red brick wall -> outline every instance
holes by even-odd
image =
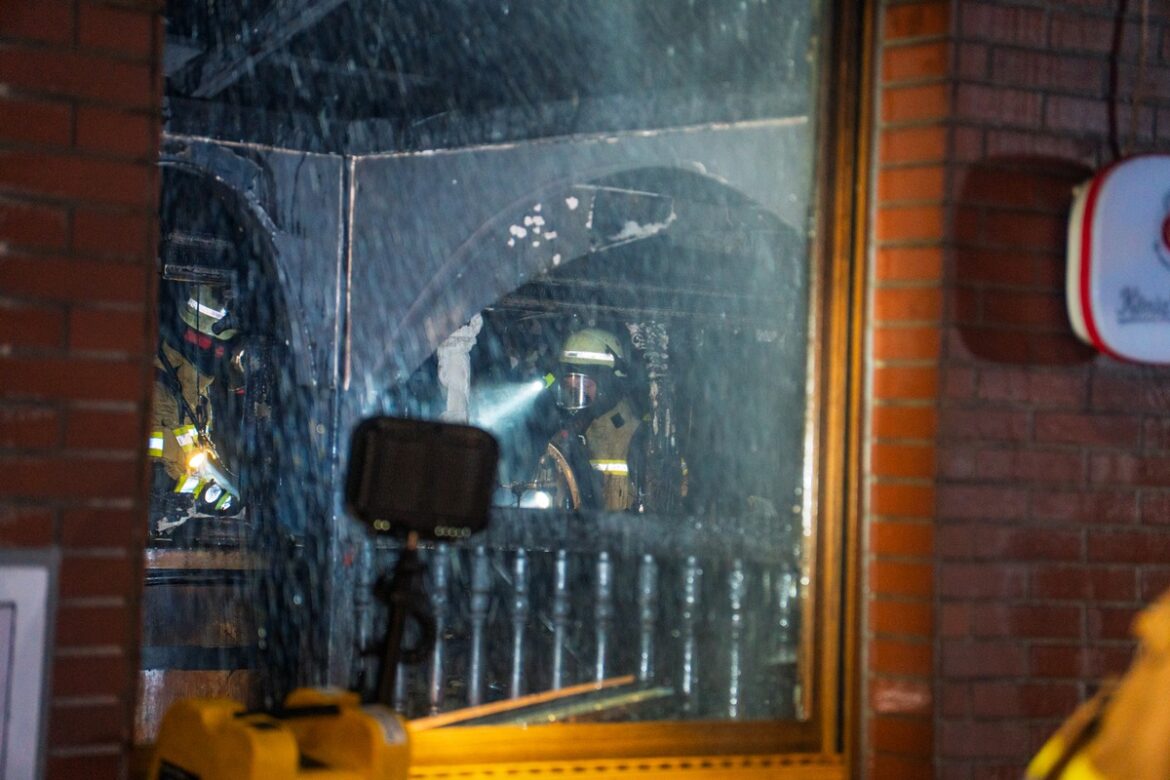
[[[865,759],[869,777],[1015,778],[1037,746],[1101,675],[1125,669],[1133,649],[1127,633],[1132,615],[1170,584],[1170,370],[1124,365],[1096,355],[1073,338],[1063,305],[1065,231],[1071,186],[1114,158],[1109,116],[1115,110],[1127,151],[1170,150],[1170,7],[1149,2],[1144,97],[1131,140],[1130,108],[1139,74],[1142,2],[1129,2],[1115,71],[1110,58],[1119,3],[1109,0],[957,0],[944,2],[888,2],[883,12],[872,311],[867,639],[868,690]]]
[[[0,546],[58,547],[62,553],[50,715],[48,777],[123,777],[134,696],[146,468],[144,458],[145,416],[152,380],[156,168],[159,128],[161,27],[157,0],[0,0]]]

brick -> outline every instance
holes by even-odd
[[[881,715],[916,715],[929,716],[932,712],[933,697],[930,685],[922,681],[898,679],[875,678],[870,681],[869,690],[869,701],[874,713]]]
[[[1106,454],[1100,453],[1091,455],[1089,467],[1091,483],[1114,486],[1125,485],[1157,487],[1170,487],[1170,456],[1152,456],[1144,457],[1127,454]]]
[[[150,13],[107,6],[93,0],[85,0],[79,6],[79,42],[84,47],[107,51],[121,55],[148,59],[153,51],[153,19]]]
[[[874,555],[885,556],[927,558],[933,553],[934,531],[932,526],[926,523],[898,522],[887,520],[875,520],[870,524],[870,550]]]
[[[956,75],[961,79],[967,81],[983,81],[987,79],[989,70],[989,50],[987,46],[965,42],[959,42],[956,59]]]
[[[949,723],[942,724],[939,746],[939,755],[944,758],[957,757],[985,759],[998,757],[1018,759],[1023,766],[1029,756],[1031,747],[1026,734],[1016,724],[1004,722],[972,722],[963,724]]]
[[[0,80],[11,88],[38,95],[82,98],[121,107],[143,109],[157,109],[158,99],[154,96],[151,65],[117,61],[104,57],[58,50],[22,48],[11,46],[0,46]]]
[[[67,242],[66,214],[64,210],[49,205],[25,203],[6,199],[0,199],[0,241],[12,245],[32,247],[54,250],[63,248]],[[0,124],[4,118],[0,116]]]
[[[1048,527],[1037,528],[996,526],[983,524],[946,525],[939,533],[939,553],[941,557],[955,559],[1015,561],[1075,561],[1081,559],[1084,547],[1080,530],[1063,531]]]
[[[970,163],[985,159],[986,134],[983,128],[959,125],[954,128],[953,135],[953,147],[952,158],[955,163]]]
[[[143,365],[130,360],[92,360],[60,358],[16,358],[0,356],[0,386],[4,387],[9,398],[18,399],[72,399],[126,401],[142,402],[148,393]]]
[[[938,515],[941,520],[986,520],[1005,521],[1022,520],[1028,517],[1030,489],[1009,485],[961,485],[944,483],[938,487]]]
[[[975,602],[969,603],[958,601],[945,601],[938,608],[938,635],[952,639],[971,639],[971,608],[975,606]]]
[[[1091,562],[1114,563],[1156,564],[1170,560],[1170,537],[1158,530],[1144,529],[1120,530],[1100,530],[1090,529],[1088,540],[1088,558]]]
[[[126,706],[122,701],[112,703],[92,704],[85,706],[53,707],[50,717],[49,740],[52,745],[81,746],[106,743],[119,744],[127,737],[126,714]]]
[[[131,206],[144,206],[150,203],[153,193],[153,175],[150,165],[71,157],[31,151],[0,151],[0,188],[24,193]]]
[[[114,606],[75,606],[66,604],[59,607],[56,621],[55,640],[58,647],[63,648],[90,646],[125,646],[137,632],[133,629],[130,608],[126,603]]]
[[[1143,442],[1145,450],[1170,450],[1170,419],[1146,419],[1143,423]]]
[[[140,584],[136,575],[134,562],[128,557],[71,556],[67,554],[63,559],[60,572],[59,595],[60,599],[100,597],[123,597],[127,594],[134,593]]]
[[[871,423],[873,435],[885,439],[933,439],[938,429],[938,411],[932,406],[894,406],[882,405],[873,407],[871,414]]]
[[[1107,17],[1096,17],[1080,14],[1054,14],[1051,22],[1050,35],[1050,42],[1052,50],[1106,55],[1111,51],[1114,38],[1114,21]]]
[[[1110,123],[1106,103],[1098,100],[1053,95],[1048,97],[1045,108],[1044,123],[1046,127],[1058,133],[1070,133],[1103,135],[1109,132]]]
[[[1143,567],[1138,574],[1140,580],[1138,597],[1143,605],[1170,593],[1170,568],[1159,568]]]
[[[60,697],[99,696],[116,696],[127,699],[130,676],[128,660],[122,655],[86,655],[57,657],[53,665],[52,680],[53,696]]]
[[[1054,135],[1050,132],[1028,132],[992,129],[987,132],[985,140],[986,154],[990,156],[1041,156],[1072,159],[1092,165],[1098,164],[1100,140],[1096,138],[1077,138]]]
[[[1024,442],[1031,438],[1031,414],[1022,410],[973,409],[959,409],[951,408],[943,411],[940,427],[940,436],[946,439],[969,440],[984,442],[996,441],[1013,442]]]
[[[926,43],[902,46],[886,46],[882,53],[882,77],[885,82],[894,82],[936,78],[946,76],[949,63],[949,47],[945,41],[935,41]]]
[[[877,476],[932,478],[935,472],[935,452],[933,446],[898,445],[876,444],[871,449],[871,458],[872,474]],[[2,376],[2,363],[0,363],[0,376]]]
[[[870,487],[870,511],[875,515],[889,517],[912,518],[930,518],[934,511],[935,486],[928,485],[876,482]]]
[[[1133,646],[1101,647],[1088,647],[1078,645],[1036,645],[1029,648],[1029,675],[1040,678],[1090,679],[1098,680],[1111,675],[1118,675],[1124,672],[1132,660]]]
[[[882,164],[939,162],[946,159],[947,145],[947,132],[944,126],[926,126],[891,129],[886,129],[880,134],[879,147],[879,159]]]
[[[1042,288],[1052,289],[1053,285],[1048,283],[1053,268],[1060,268],[1063,274],[1064,258],[1056,253],[1025,251],[1018,248],[999,248],[983,246],[976,247],[966,246],[957,251],[956,284],[980,289],[987,285],[1007,286],[1028,289]],[[983,231],[981,222],[976,230]]]
[[[1033,567],[1028,595],[1033,598],[1044,599],[1082,601],[1132,601],[1137,595],[1137,577],[1133,567],[1116,567],[1112,566],[1060,564],[1056,565],[1042,565]]]
[[[140,409],[70,408],[65,417],[65,447],[72,449],[117,450],[139,453],[145,445],[145,433]]]
[[[1160,374],[1151,373],[1143,375],[1135,372],[1123,373],[1112,373],[1098,372],[1092,376],[1090,384],[1090,401],[1093,409],[1127,412],[1144,412],[1158,414],[1170,414],[1170,393],[1166,389],[1166,377]]]
[[[77,110],[77,144],[80,148],[107,153],[131,159],[150,159],[157,154],[157,141],[158,125],[155,117],[141,113],[133,113],[88,106],[79,106]]]
[[[72,40],[74,20],[72,4],[71,0],[0,0],[0,38],[11,38],[48,43],[67,44]]]
[[[972,369],[952,366],[947,366],[943,378],[943,397],[950,400],[961,399],[965,400],[975,398],[977,390],[979,378],[977,373]]]
[[[1066,334],[1070,328],[1063,293],[1059,291],[1039,292],[999,290],[987,290],[983,293],[982,312],[985,322],[1018,332],[1030,330],[1039,330]]]
[[[875,397],[883,399],[918,400],[932,400],[937,397],[938,385],[938,370],[935,366],[921,367],[910,367],[898,366],[874,369],[872,376],[872,391]]]
[[[873,356],[875,360],[884,361],[909,360],[928,360],[935,359],[939,356],[941,335],[936,327],[890,327],[874,326],[872,330]]]
[[[984,599],[1022,598],[1028,591],[1030,566],[1006,562],[983,562],[979,563],[955,563],[940,567],[938,594],[945,598]]]
[[[871,600],[867,607],[870,629],[875,633],[890,636],[916,637],[927,639],[931,637],[934,623],[931,602],[923,600],[915,600],[876,598]]]
[[[54,518],[50,510],[41,507],[27,506],[7,506],[0,502],[0,547],[45,547],[54,543]]]
[[[41,449],[57,446],[60,442],[60,416],[56,408],[37,405],[26,405],[0,405],[0,448],[26,449]]]
[[[1036,441],[1096,446],[1126,448],[1136,448],[1141,440],[1142,430],[1141,417],[1114,415],[1095,415],[1055,412],[1037,412],[1035,419]]]
[[[868,586],[873,592],[890,595],[917,597],[929,597],[933,591],[933,565],[921,563],[909,563],[879,560],[872,563],[869,568]]]
[[[1062,718],[1072,712],[1080,702],[1079,685],[1074,683],[1039,682],[1035,683],[1003,682],[987,682],[979,681],[972,684],[972,715],[983,718],[1034,718],[1049,717]]]
[[[982,204],[1003,208],[1017,208],[1063,216],[1067,216],[1071,204],[1074,187],[1091,177],[1092,170],[1077,161],[1061,160],[1057,161],[1022,158],[1009,158],[998,160],[981,160],[978,164],[965,166],[954,178],[959,185],[960,199],[967,204]],[[1063,260],[1063,252],[1053,252]]]
[[[950,17],[948,4],[941,2],[921,2],[896,5],[886,9],[883,26],[883,37],[887,42],[899,39],[938,36],[946,34],[949,29]]]
[[[111,751],[97,754],[50,754],[46,761],[46,780],[71,780],[82,777],[94,780],[115,780],[126,776],[126,769],[123,765],[123,749],[112,749]]]
[[[946,173],[944,167],[931,165],[906,167],[888,168],[879,172],[877,191],[879,200],[885,203],[896,201],[940,201],[945,193]]]
[[[1061,56],[1035,50],[1006,48],[998,48],[993,51],[991,59],[991,76],[998,84],[1033,89],[1079,93],[1100,97],[1104,96],[1109,68],[1106,59],[1095,60],[1081,56]]]
[[[27,350],[50,349],[60,349],[64,344],[64,312],[57,307],[0,303],[0,349],[10,354]]]
[[[878,282],[921,281],[938,281],[942,274],[942,251],[937,247],[882,247],[877,249],[875,259],[875,277]]]
[[[151,273],[145,265],[110,262],[82,261],[56,257],[8,256],[0,255],[0,287],[7,295],[66,302],[87,302],[140,303],[147,298]]]
[[[904,322],[939,321],[942,313],[942,292],[938,287],[930,286],[903,288],[883,288],[873,291],[873,318],[881,323]]]
[[[73,548],[100,547],[126,547],[139,541],[142,530],[145,526],[144,510],[131,510],[83,507],[67,509],[62,512],[61,529],[61,541],[64,546]]]
[[[34,499],[59,498],[124,498],[136,495],[140,480],[136,477],[134,468],[126,462],[102,458],[83,458],[43,454],[19,458],[0,456],[0,468],[6,476],[0,484],[0,496],[11,498]]]
[[[936,241],[942,239],[944,231],[942,208],[932,206],[878,207],[876,218],[876,236],[879,241],[890,242]]]
[[[922,717],[887,717],[872,719],[870,731],[870,744],[874,750],[885,753],[918,755],[929,753],[933,745],[933,727],[930,719]]]
[[[941,692],[938,696],[940,703],[940,712],[944,718],[969,717],[971,709],[970,703],[972,682],[964,681],[958,683],[947,681],[941,685]]]
[[[1024,127],[1035,128],[1040,126],[1042,115],[1043,97],[1042,93],[1007,88],[968,84],[960,84],[956,92],[955,113],[956,117],[978,120],[981,123],[1012,127]]]
[[[10,141],[49,146],[68,146],[72,139],[72,109],[68,103],[18,99],[10,97],[0,96],[0,141]]]
[[[947,640],[942,643],[941,656],[942,675],[957,679],[965,678],[970,679],[1020,676],[1026,673],[1028,666],[1028,657],[1026,649],[1021,643],[1010,641],[981,641]]]
[[[882,91],[881,100],[881,120],[886,123],[920,122],[925,120],[942,119],[948,115],[950,108],[950,92],[947,83],[932,84],[887,88]]]
[[[1170,494],[1161,492],[1143,491],[1140,500],[1140,521],[1143,525],[1162,526],[1170,525]],[[1133,509],[1133,501],[1130,505],[1131,514]],[[1127,516],[1132,520],[1132,514]]]
[[[972,605],[971,619],[973,635],[981,638],[1050,639],[1074,639],[1082,636],[1084,622],[1081,609],[1075,606],[990,604],[982,603]]]
[[[899,780],[932,780],[935,776],[932,761],[929,756],[917,757],[911,757],[883,754],[876,754],[869,757],[868,761],[869,771],[866,776],[876,778],[899,778]]]
[[[1042,214],[1002,209],[989,209],[984,213],[983,236],[988,245],[1008,246],[1014,249],[1030,249],[1042,251],[1062,251],[1066,244],[1067,220],[1053,214]]]
[[[1079,483],[1083,480],[1084,468],[1082,456],[1078,453],[1025,451],[1008,449],[971,447],[960,451],[948,449],[940,451],[939,472],[946,477],[959,480],[1000,481],[1050,483]]]
[[[1137,495],[1133,491],[1080,489],[1076,490],[1038,490],[1033,492],[1030,516],[1035,520],[1054,521],[1069,524],[1089,524],[1093,525],[1116,524],[1131,524],[1137,522]]]
[[[97,256],[104,255],[114,255],[142,257],[151,253],[150,242],[152,219],[147,214],[100,211],[80,208],[75,211],[73,226],[73,246],[76,250]]]
[[[145,312],[140,310],[75,308],[70,311],[69,326],[69,347],[74,350],[97,350],[141,354],[152,340],[147,333],[150,322]]]
[[[932,672],[933,664],[932,644],[927,641],[909,641],[876,638],[869,645],[870,655],[869,659],[871,672],[882,674],[929,676]]]
[[[990,3],[965,0],[961,3],[960,18],[960,30],[963,38],[992,41],[999,44],[1016,44],[1042,50],[1046,42],[1045,37],[1046,26],[1043,9],[1027,8],[1015,6],[1003,6]]]
[[[1134,637],[1134,620],[1141,611],[1140,606],[1111,608],[1107,607],[1091,608],[1087,610],[1087,635],[1090,640],[1126,640]]]
[[[1029,368],[989,368],[980,372],[979,378],[978,397],[985,401],[1022,403],[1045,407],[1083,407],[1086,390],[1086,377],[1072,373],[1045,373]]]

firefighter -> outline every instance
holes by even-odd
[[[222,273],[185,269],[164,274],[160,305],[161,337],[155,361],[155,382],[149,450],[156,464],[154,481],[157,503],[164,510],[155,530],[163,535],[195,516],[232,516],[243,510],[238,492],[221,461],[213,437],[213,417],[210,390],[217,376],[226,374],[238,328],[230,303],[230,287]]]
[[[630,475],[629,450],[642,421],[628,398],[628,370],[622,345],[611,332],[596,328],[588,328],[570,333],[561,349],[553,388],[557,404],[563,415],[563,427],[554,435],[538,465],[533,485],[537,488],[552,489],[553,498],[543,505],[577,509],[603,509],[609,511],[624,511],[631,508],[634,498]]]

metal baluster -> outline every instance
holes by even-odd
[[[640,622],[640,649],[638,675],[639,681],[650,681],[654,675],[654,637],[657,619],[658,566],[652,555],[646,554],[641,559],[639,569],[638,603]]]
[[[471,572],[470,620],[471,624],[471,642],[469,666],[468,695],[468,705],[477,705],[483,703],[483,694],[485,673],[484,652],[487,617],[489,608],[491,583],[489,557],[485,547],[479,546],[474,551]]]
[[[778,625],[778,659],[783,666],[781,685],[779,710],[781,715],[787,716],[795,714],[797,677],[796,672],[799,650],[798,612],[799,608],[799,581],[797,573],[792,571],[783,571],[776,581]]]
[[[699,664],[696,630],[699,617],[702,571],[695,556],[688,556],[683,570],[681,630],[682,638],[682,659],[681,684],[684,697],[684,710],[689,714],[697,713],[699,706],[698,690]]]
[[[565,681],[565,653],[568,635],[569,598],[568,581],[569,564],[567,550],[559,550],[556,557],[554,573],[553,622],[553,650],[551,684],[554,690],[562,689]]]
[[[431,597],[435,626],[435,642],[432,654],[429,699],[431,714],[439,713],[443,703],[446,647],[446,635],[449,618],[449,595],[450,551],[447,545],[441,544],[435,549],[430,568],[432,577]]]
[[[742,710],[743,665],[744,605],[747,578],[742,561],[736,559],[728,579],[728,596],[730,611],[729,652],[728,670],[729,674],[728,685],[727,714],[732,720],[740,717]]]
[[[510,695],[513,699],[524,694],[524,638],[529,615],[528,576],[528,564],[527,555],[524,550],[517,550],[513,567],[513,598],[512,605],[513,633],[512,664],[510,688]]]
[[[605,680],[607,673],[608,636],[613,614],[613,590],[612,585],[613,565],[608,552],[602,552],[598,554],[595,600],[596,662],[595,667],[595,680],[600,681]]]

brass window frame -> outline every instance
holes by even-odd
[[[818,180],[813,285],[809,295],[816,309],[810,327],[810,370],[815,381],[809,420],[815,427],[815,535],[814,628],[807,636],[803,657],[813,664],[809,717],[802,721],[665,721],[603,724],[455,727],[411,731],[411,778],[431,778],[607,772],[732,777],[846,778],[859,742],[859,619],[861,468],[862,350],[865,328],[864,293],[868,228],[873,69],[873,33],[878,4],[862,0],[825,0],[829,47],[824,53],[819,78],[817,162]]]

